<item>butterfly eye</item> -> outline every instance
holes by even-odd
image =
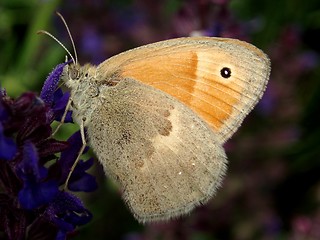
[[[220,73],[222,77],[227,79],[227,78],[231,77],[231,69],[227,67],[225,67],[221,69],[220,72]]]
[[[79,69],[75,68],[70,68],[69,73],[69,77],[73,80],[78,80],[80,76],[80,74]]]

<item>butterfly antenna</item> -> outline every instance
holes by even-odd
[[[75,64],[78,64],[78,60],[77,53],[75,46],[74,41],[72,37],[72,35],[66,22],[63,16],[58,12],[55,13],[61,18],[61,19],[65,26],[69,36],[71,42],[73,47],[75,58],[76,62],[75,60]]]
[[[37,30],[37,34],[43,34],[47,35],[57,42],[68,54],[71,58],[74,63],[76,63],[76,62],[73,56],[72,55],[64,45],[55,37],[50,33],[44,30],[39,30],[38,32]],[[77,61],[77,58],[76,59]]]

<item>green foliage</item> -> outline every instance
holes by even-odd
[[[63,56],[63,52],[57,44],[51,44],[50,49],[46,50],[45,55],[43,53],[44,39],[36,34],[39,29],[49,29],[56,9],[60,1],[59,0],[49,1],[28,1],[20,0],[10,1],[2,0],[0,4],[0,57],[1,61],[0,68],[0,72],[1,86],[7,89],[7,91],[12,97],[17,96],[25,91],[38,90],[42,84],[41,80],[44,80],[48,72],[48,66],[54,66],[61,61],[61,56]]]

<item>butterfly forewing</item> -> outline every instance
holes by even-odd
[[[108,74],[116,72],[122,77],[130,77],[161,90],[176,98],[188,106],[207,122],[218,135],[222,142],[226,141],[237,129],[245,117],[261,97],[268,79],[270,70],[270,63],[268,58],[262,51],[247,43],[232,39],[201,37],[199,38],[184,38],[169,40],[148,45],[125,52],[107,60],[98,67],[103,71],[107,69]],[[221,72],[225,67],[231,70],[231,76],[227,78],[223,77]]]

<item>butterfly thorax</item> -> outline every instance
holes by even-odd
[[[67,87],[72,91],[70,97],[72,100],[72,105],[73,116],[76,122],[81,123],[84,119],[84,124],[90,121],[91,114],[95,110],[97,106],[101,104],[98,97],[100,92],[101,83],[102,82],[98,80],[100,76],[96,66],[89,65],[89,64],[83,66],[72,64],[66,66],[63,72],[62,79],[65,83]]]

